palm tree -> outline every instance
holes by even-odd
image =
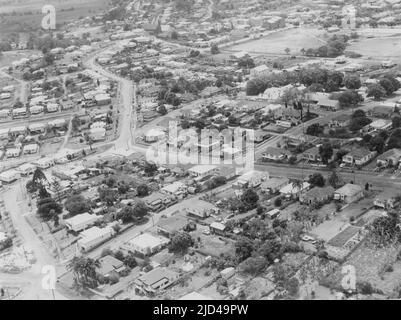
[[[299,179],[295,179],[292,181],[292,185],[293,189],[296,189],[301,190],[303,186],[303,181]]]
[[[32,179],[32,187],[36,190],[40,190],[40,189],[45,187],[46,184],[48,184],[48,179],[40,168],[37,168],[34,173]]]
[[[88,287],[95,287],[97,284],[96,276],[97,274],[96,270],[100,265],[100,261],[89,258],[83,257],[79,257],[75,256],[70,262],[67,266],[67,270],[73,272],[75,282],[78,286],[83,288]]]

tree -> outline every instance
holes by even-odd
[[[122,194],[126,194],[130,189],[130,188],[129,184],[124,181],[120,181],[118,184],[117,188],[119,193]]]
[[[149,193],[149,189],[148,185],[144,184],[140,184],[137,188],[137,193],[139,197],[143,197],[148,195]]]
[[[123,260],[124,264],[130,268],[135,268],[138,264],[134,255],[135,254],[130,253],[129,254],[125,256]]]
[[[328,178],[328,183],[334,188],[338,188],[340,184],[341,180],[341,179],[337,172],[333,170],[329,177]]]
[[[267,262],[265,258],[260,256],[258,257],[249,257],[239,264],[238,268],[240,272],[248,274],[255,276],[262,272],[266,267],[267,266]]]
[[[360,88],[361,86],[361,81],[359,76],[355,75],[350,75],[345,78],[344,83],[347,89],[356,90]]]
[[[284,286],[285,289],[290,297],[297,297],[299,293],[299,281],[297,278],[293,277],[289,279],[287,280],[289,281],[285,281]]]
[[[401,128],[397,128],[399,129],[395,129],[392,134],[391,134],[387,144],[387,149],[400,148],[401,148]]]
[[[44,186],[41,186],[39,189],[39,194],[38,192],[39,199],[43,199],[51,197],[51,196]]]
[[[384,152],[385,145],[385,141],[380,135],[376,135],[370,140],[369,145],[371,151],[375,151],[379,153],[380,154]]]
[[[272,240],[267,240],[262,244],[258,250],[258,253],[262,256],[266,258],[268,263],[274,263],[275,260],[281,258],[284,252],[284,248],[280,241],[276,239],[270,239]]]
[[[210,51],[212,55],[219,54],[220,52],[219,48],[218,48],[217,44],[213,44],[211,47]]]
[[[358,105],[362,100],[362,97],[355,91],[351,90],[347,90],[339,95],[338,100],[341,108],[345,108],[343,109],[354,107]]]
[[[81,195],[73,195],[69,197],[65,201],[64,205],[65,209],[69,212],[71,216],[74,216],[79,214],[88,212],[91,208],[90,202],[84,197]]]
[[[56,201],[60,202],[61,200],[61,194],[62,188],[60,182],[58,180],[54,180],[51,184],[51,185],[56,197]]]
[[[282,201],[280,197],[277,197],[274,202],[274,204],[276,207],[280,207],[282,205]]]
[[[284,48],[286,49],[284,50],[287,55],[289,54],[291,50],[289,49],[291,48],[286,47],[288,48]]]
[[[47,66],[52,65],[54,63],[55,59],[55,58],[54,54],[48,53],[46,53],[43,58],[44,61]]]
[[[321,158],[323,163],[327,165],[330,159],[332,159],[333,153],[333,149],[331,144],[329,143],[323,143],[319,148],[319,154]]]
[[[246,205],[248,208],[252,209],[256,207],[259,200],[259,197],[255,190],[251,189],[246,189],[242,195],[241,198],[241,200],[245,206]]]
[[[149,176],[150,176],[154,175],[158,168],[156,164],[155,163],[145,162],[144,169],[145,173]]]
[[[322,134],[323,134],[325,128],[318,123],[314,123],[307,127],[306,133],[309,135],[318,136]]]
[[[36,192],[42,188],[46,188],[45,187],[48,183],[48,182],[47,178],[43,172],[40,168],[37,168],[34,172],[31,182],[30,180],[26,185],[27,191],[31,193]]]
[[[368,97],[372,97],[376,100],[380,100],[382,98],[386,95],[386,90],[379,84],[369,84],[367,90],[367,95]]]
[[[97,274],[96,270],[100,267],[99,261],[91,258],[80,256],[81,257],[75,256],[70,262],[67,266],[67,270],[73,272],[75,285],[79,288],[95,288],[97,285]]]
[[[235,255],[236,259],[239,263],[250,257],[254,249],[254,245],[252,241],[249,239],[245,237],[241,237],[235,244]]]
[[[395,89],[392,82],[389,79],[385,78],[381,78],[379,82],[380,86],[383,87],[386,93],[386,95],[391,95],[395,90]]]
[[[125,206],[118,214],[118,219],[121,219],[123,223],[129,223],[136,222],[141,220],[147,215],[149,210],[145,203],[141,201],[137,201],[133,206],[129,205]]]
[[[352,119],[357,118],[366,118],[366,114],[365,111],[364,111],[360,109],[356,110],[355,110],[352,115],[351,117]]]
[[[53,219],[55,214],[60,214],[62,211],[62,207],[53,199],[49,197],[49,198],[40,199],[37,204],[37,213],[41,218],[42,220],[47,221]]]
[[[399,218],[398,213],[389,212],[387,216],[381,216],[376,219],[369,227],[369,232],[367,238],[372,244],[379,248],[388,246],[394,244],[399,243],[401,238],[401,231],[399,227]]]
[[[400,128],[401,126],[401,118],[400,116],[396,116],[392,118],[392,127],[393,129]]]
[[[157,112],[162,115],[166,115],[167,114],[167,110],[165,106],[163,105],[162,105],[158,107]]]
[[[325,180],[322,174],[318,173],[315,173],[309,176],[309,181],[312,186],[323,187],[324,187],[325,183]]]
[[[194,242],[190,234],[182,231],[175,234],[171,240],[171,242],[169,246],[169,249],[171,252],[183,254],[184,253],[188,250],[188,248],[192,246]]]

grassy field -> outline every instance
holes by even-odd
[[[357,41],[347,48],[348,50],[353,51],[368,57],[379,58],[395,58],[399,59],[399,53],[401,50],[401,36],[397,35],[399,36],[378,38],[362,39]]]
[[[246,51],[250,53],[254,53],[285,54],[285,48],[290,48],[290,53],[298,54],[302,48],[316,48],[325,44],[325,42],[322,38],[323,30],[298,28],[273,33],[263,38],[226,48],[225,49],[237,51]]]
[[[35,29],[41,26],[41,21],[44,16],[42,13],[42,7],[45,5],[53,5],[56,9],[56,23],[61,24],[82,17],[97,15],[103,12],[109,5],[109,0],[33,0],[17,1],[12,3],[8,0],[0,0],[0,24],[1,36],[11,32],[26,32],[31,29]]]

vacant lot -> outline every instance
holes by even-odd
[[[365,245],[363,245],[354,251],[343,265],[351,265],[355,267],[357,281],[366,281],[372,284],[374,288],[381,290],[387,295],[393,294],[395,289],[399,288],[401,283],[400,279],[401,273],[401,262],[396,260],[396,256],[400,249],[399,245],[394,247],[384,248],[375,248]],[[341,266],[329,277],[337,283],[341,283],[342,276],[341,271]],[[392,266],[392,269],[385,270],[385,266]]]

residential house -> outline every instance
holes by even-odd
[[[84,213],[76,215],[74,217],[67,219],[64,221],[66,225],[67,229],[68,229],[75,232],[79,232],[87,228],[92,225],[101,218],[101,217],[94,214]]]
[[[309,189],[310,185],[308,182],[301,182],[300,185],[294,183],[290,183],[279,190],[280,194],[289,198],[291,197],[294,198],[298,197],[301,193]]]
[[[158,233],[169,238],[173,236],[178,232],[184,229],[184,228],[188,223],[188,219],[185,217],[179,214],[175,214],[173,215],[165,218],[161,218],[158,222],[156,226],[157,230]]]
[[[272,147],[268,147],[262,155],[262,160],[279,161],[284,160],[289,158],[292,154],[290,151],[284,149]]]
[[[142,293],[148,295],[153,295],[161,290],[165,289],[175,283],[179,278],[179,274],[175,272],[170,269],[164,268],[155,268],[147,273],[142,275],[135,280],[135,289],[136,293]]]
[[[154,236],[149,233],[144,233],[137,236],[130,240],[125,244],[124,243],[123,248],[130,252],[142,255],[143,256],[147,256],[151,255],[165,247],[170,241],[169,239],[164,237],[158,236]]]
[[[219,222],[213,222],[210,224],[210,228],[211,232],[215,234],[224,236],[226,231],[226,226],[223,224]]]
[[[81,251],[86,252],[106,241],[112,237],[115,233],[113,229],[114,228],[109,227],[101,228],[97,227],[93,227],[91,228],[81,232],[80,234],[80,238],[78,241],[78,247],[79,247]]]
[[[177,198],[181,199],[184,197],[185,197],[187,190],[187,186],[181,182],[177,181],[173,183],[165,186],[160,189],[161,192],[171,196],[177,197]]]
[[[280,189],[281,189],[289,184],[289,179],[287,178],[281,177],[283,178],[272,178],[262,182],[261,186],[261,190],[264,192],[271,193],[269,194],[274,194],[280,191]]]
[[[329,126],[332,127],[345,127],[349,125],[350,123],[350,116],[345,114],[341,114],[341,115],[335,117],[329,121]]]
[[[317,106],[323,109],[333,111],[337,111],[340,109],[340,105],[338,100],[333,100],[326,98],[322,98],[317,102]]]
[[[188,170],[189,174],[195,177],[204,177],[212,175],[218,172],[218,167],[215,165],[196,165]]]
[[[371,133],[383,130],[387,130],[391,128],[392,126],[392,121],[389,119],[379,119],[372,122],[361,129],[361,132],[364,133]]]
[[[157,212],[161,210],[166,206],[173,202],[174,201],[171,196],[166,195],[159,192],[154,192],[148,196],[143,199],[146,204],[152,211]]]
[[[383,167],[398,167],[399,163],[401,159],[401,149],[394,148],[389,150],[388,150],[382,154],[377,157],[377,164],[379,167],[379,165]]]
[[[322,204],[332,199],[334,195],[334,188],[330,186],[326,186],[328,187],[315,187],[300,195],[299,200],[301,203],[310,205],[313,204],[317,203],[318,204]]]
[[[212,214],[219,212],[219,210],[217,207],[210,203],[202,200],[197,199],[193,199],[188,205],[186,208],[186,212],[188,216],[200,219],[204,219],[208,217]]]
[[[100,265],[97,269],[97,273],[108,279],[111,275],[116,274],[118,275],[122,273],[122,272],[126,270],[126,268],[123,262],[110,255],[108,255],[103,257],[98,260]]]
[[[382,105],[380,106],[376,106],[367,114],[373,117],[382,118],[391,118],[394,112],[394,107],[390,106]]]
[[[353,165],[362,166],[366,164],[370,161],[376,156],[377,152],[375,151],[371,151],[367,149],[363,148],[357,148],[352,150],[344,156],[342,157],[342,161],[347,164],[351,166]]]
[[[352,203],[359,200],[359,199],[363,198],[364,194],[364,191],[362,187],[358,185],[349,183],[335,191],[334,195],[334,199],[347,203]]]
[[[359,227],[353,226],[349,226],[343,230],[327,242],[325,246],[327,252],[328,252],[329,256],[338,259],[342,259],[347,256],[347,255],[363,238],[362,229]]]
[[[268,172],[252,170],[245,173],[241,176],[240,176],[235,184],[235,186],[239,187],[240,188],[255,188],[259,186],[264,181],[269,179],[269,174]]]
[[[375,206],[386,210],[389,209],[394,209],[399,203],[399,201],[398,196],[401,194],[396,191],[397,190],[391,189],[386,189],[378,195],[376,197],[374,200],[374,204]]]
[[[269,67],[268,67],[265,65],[260,65],[256,67],[251,69],[250,72],[251,79],[252,78],[254,78],[259,77],[264,75],[268,75],[270,71]]]
[[[320,147],[312,147],[304,152],[302,155],[302,159],[306,161],[316,162],[320,162],[322,160],[320,155],[319,148]]]

